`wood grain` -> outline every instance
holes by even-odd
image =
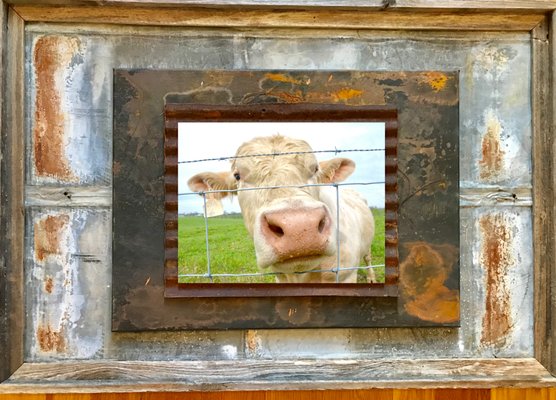
[[[107,5],[174,6],[178,5],[197,6],[227,6],[270,7],[274,8],[279,7],[316,7],[339,8],[382,9],[468,9],[513,10],[555,10],[556,4],[551,0],[445,0],[441,1],[433,0],[399,0],[395,1],[387,0],[283,0],[279,2],[275,0],[105,0],[100,4]],[[99,5],[99,0],[10,0],[9,4],[47,4],[70,5]]]
[[[550,79],[548,83],[551,91],[549,99],[549,108],[548,110],[549,126],[547,134],[552,138],[551,159],[551,185],[553,192],[546,195],[553,195],[548,200],[549,213],[547,222],[552,224],[550,240],[548,251],[550,255],[547,261],[547,267],[551,272],[548,283],[548,287],[545,287],[543,296],[547,296],[547,307],[550,311],[546,314],[546,325],[550,327],[547,337],[550,344],[548,347],[551,362],[549,364],[543,363],[545,367],[549,366],[549,370],[556,375],[556,346],[554,342],[556,339],[556,299],[554,291],[556,290],[556,273],[554,269],[556,262],[556,206],[554,197],[556,185],[556,143],[553,136],[556,135],[556,11],[552,13],[549,42],[550,43],[549,54],[549,61]],[[542,355],[541,350],[536,350],[537,359],[541,359]],[[536,320],[544,315],[534,317]]]
[[[4,256],[4,248],[0,243],[0,349],[8,349],[8,337],[9,333],[7,317],[8,313],[8,305],[6,296],[7,292],[7,271]],[[0,0],[0,93],[3,93],[4,73],[5,75],[4,64],[5,60],[3,56],[4,42],[6,38],[7,20],[7,6]],[[8,377],[9,371],[6,367],[9,360],[8,351],[0,351],[0,382]],[[0,132],[2,132],[3,124],[3,117],[2,112],[3,111],[3,94],[0,98]],[[0,160],[4,151],[3,144],[4,142],[2,133],[0,135]],[[0,196],[2,193],[2,185],[3,179],[2,174],[3,166],[0,162]],[[0,226],[1,228],[2,214],[2,209],[0,204]],[[3,231],[0,229],[0,234]]]
[[[555,208],[554,177],[554,155],[553,96],[551,84],[551,64],[549,56],[548,25],[543,23],[532,32],[533,40],[533,134],[533,203],[534,271],[535,280],[534,284],[535,324],[535,355],[540,362],[553,372],[555,367],[551,335],[552,329],[552,289],[550,284],[556,277],[553,270],[556,260],[555,253],[556,243],[554,235]]]
[[[409,388],[451,388],[464,387],[473,388],[506,387],[544,387],[556,385],[556,380],[535,359],[447,359],[443,360],[297,360],[293,361],[279,360],[253,360],[158,362],[126,361],[86,361],[47,363],[26,363],[6,382],[0,386],[0,393],[43,393],[72,392],[76,393],[126,391],[214,391],[237,390],[251,391],[258,390],[347,390]]]
[[[5,307],[5,325],[0,328],[1,345],[0,350],[0,381],[6,378],[23,363],[24,297],[23,258],[24,234],[23,186],[24,156],[24,107],[23,103],[24,77],[24,21],[11,9],[8,14],[7,46],[5,70],[5,91],[1,140],[2,145],[1,184],[0,191],[2,195],[0,202],[1,216],[0,220],[1,256],[3,263],[0,267],[0,298],[2,306]]]
[[[294,10],[290,9],[254,10],[227,8],[212,9],[204,8],[163,8],[108,6],[104,7],[80,6],[36,6],[23,5],[14,7],[16,11],[25,21],[34,22],[92,23],[176,26],[205,27],[227,27],[231,28],[248,27],[277,28],[339,28],[343,29],[436,30],[455,29],[469,31],[497,30],[502,31],[531,31],[542,19],[544,15],[533,13],[513,13],[477,12],[465,14],[437,11],[433,12],[415,13],[396,11],[387,12],[371,11],[366,12],[345,10]]]
[[[112,204],[112,190],[110,187],[100,186],[72,187],[74,186],[34,186],[28,185],[25,189],[25,205],[28,207],[110,207]]]
[[[369,399],[378,400],[464,400],[554,400],[556,393],[556,388],[539,388],[523,389],[497,388],[493,389],[472,389],[436,390],[432,389],[356,390],[284,391],[261,391],[251,392],[245,391],[213,392],[176,392],[166,393],[158,392],[128,393],[116,392],[112,393],[70,394],[0,394],[0,400],[119,400],[123,399],[128,400],[302,400],[365,400]]]

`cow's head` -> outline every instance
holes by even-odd
[[[259,187],[279,187],[272,189],[242,190],[232,194],[237,194],[246,227],[254,241],[258,265],[261,269],[271,267],[273,271],[289,273],[309,270],[335,262],[336,246],[336,205],[335,190],[329,187],[303,186],[309,184],[316,184],[340,182],[347,178],[355,169],[355,162],[346,158],[336,158],[318,163],[309,144],[305,141],[277,135],[273,136],[255,138],[239,146],[229,172],[206,172],[195,175],[187,182],[192,191],[251,189]],[[217,193],[219,198],[225,197],[229,193]]]

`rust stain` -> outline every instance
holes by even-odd
[[[60,90],[63,69],[69,66],[73,57],[79,50],[79,39],[59,36],[44,36],[37,40],[34,51],[34,64],[36,71],[35,123],[33,132],[34,142],[34,162],[37,175],[45,177],[55,177],[60,179],[75,180],[64,151],[64,138],[65,116],[61,109],[62,105]]]
[[[414,242],[406,244],[409,254],[400,265],[400,287],[402,295],[406,299],[405,308],[407,313],[420,319],[426,321],[441,323],[452,323],[459,321],[459,294],[458,290],[448,288],[445,283],[449,276],[457,259],[458,250],[454,246],[446,244],[440,245],[431,244],[426,242]]]
[[[53,282],[53,278],[49,276],[48,276],[45,282],[45,291],[50,294],[52,293],[54,284]]]
[[[500,144],[502,127],[499,120],[494,115],[489,115],[487,118],[487,130],[482,140],[482,158],[479,163],[480,165],[480,178],[484,180],[491,180],[498,176],[503,167],[504,156],[504,152],[501,148]]]
[[[37,331],[37,339],[40,347],[42,351],[47,352],[56,352],[60,353],[65,351],[66,346],[65,339],[61,331],[57,331],[53,330],[49,324],[47,327],[39,327]]]
[[[305,83],[304,82],[298,79],[296,79],[286,74],[280,73],[265,73],[265,78],[276,82],[289,83],[297,85],[302,85]]]
[[[428,84],[435,92],[439,92],[445,88],[447,83],[449,79],[448,76],[440,72],[428,72],[426,73],[425,74],[426,80]]]
[[[69,216],[65,215],[61,215],[57,216],[49,216],[36,222],[34,228],[35,257],[37,261],[44,261],[50,255],[56,255],[61,254],[60,243],[62,234],[64,229],[69,222]]]
[[[252,354],[256,354],[259,351],[260,347],[260,339],[256,330],[247,330],[246,335],[246,344],[248,352]]]
[[[272,91],[267,94],[277,97],[283,100],[287,103],[300,103],[304,101],[303,96],[303,94],[299,90],[292,93],[290,93],[282,91],[278,91],[276,92]]]
[[[338,91],[332,94],[333,98],[334,98],[338,101],[346,101],[351,99],[355,97],[359,97],[362,96],[363,92],[364,91],[356,89],[350,88],[343,88]]]
[[[287,298],[282,299],[284,300],[276,303],[275,307],[277,314],[280,319],[288,321],[293,324],[296,325],[304,324],[311,319],[311,310],[309,306],[305,303],[299,304]]]
[[[505,280],[505,276],[513,263],[511,252],[512,235],[506,220],[502,214],[494,214],[481,217],[479,221],[482,239],[481,254],[480,259],[486,273],[486,295],[485,314],[482,321],[483,329],[481,339],[481,343],[485,345],[504,344],[507,336],[511,330],[510,301],[509,289]]]

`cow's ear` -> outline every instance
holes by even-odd
[[[188,180],[188,185],[191,190],[195,192],[204,192],[212,190],[233,190],[237,189],[237,182],[229,170],[225,172],[204,172],[195,175]],[[213,193],[211,197],[216,199],[220,199],[233,194],[230,192],[220,192],[218,193]]]
[[[318,179],[319,183],[332,183],[344,181],[346,179],[352,174],[355,169],[355,162],[350,159],[346,158],[335,158],[330,160],[322,161],[319,163],[319,167],[320,171]]]

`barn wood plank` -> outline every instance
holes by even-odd
[[[111,207],[112,203],[112,188],[107,186],[88,186],[84,187],[72,186],[42,186],[28,185],[25,189],[25,205],[28,207]]]
[[[556,306],[556,298],[554,293],[556,286],[556,273],[554,269],[556,262],[556,206],[554,196],[554,188],[556,188],[556,144],[553,137],[556,133],[556,11],[552,13],[549,41],[550,45],[548,66],[550,73],[549,87],[551,91],[549,101],[548,119],[550,124],[549,128],[545,134],[550,137],[552,141],[551,156],[552,163],[551,165],[552,193],[546,193],[552,196],[546,199],[549,214],[547,217],[547,222],[552,221],[552,235],[548,237],[549,243],[548,251],[550,255],[546,265],[551,273],[543,294],[548,302],[547,306],[550,311],[550,315],[546,316],[550,329],[551,336],[549,338],[551,345],[549,349],[551,358],[550,371],[556,375],[556,347],[554,343],[556,339]],[[540,319],[543,315],[535,317]]]
[[[352,29],[439,30],[454,29],[470,31],[531,31],[542,19],[544,15],[533,13],[511,13],[477,12],[465,14],[437,11],[420,13],[416,14],[400,11],[385,12],[375,11],[366,12],[345,10],[299,10],[265,9],[253,10],[226,8],[215,9],[203,8],[162,8],[109,6],[105,7],[81,6],[44,6],[23,5],[14,7],[25,21],[34,22],[92,23],[207,27],[227,27],[232,28],[251,27],[274,28],[331,28]]]
[[[8,377],[10,372],[6,367],[8,364],[8,351],[5,351],[8,347],[9,326],[7,321],[8,309],[8,304],[5,296],[7,293],[7,275],[6,264],[4,258],[4,247],[0,244],[0,365],[0,382]],[[4,85],[4,64],[5,60],[4,53],[7,47],[5,42],[7,25],[7,6],[0,0],[0,93],[3,93]],[[0,131],[2,133],[3,113],[3,95],[0,95]],[[0,161],[0,199],[3,193],[2,178],[2,170],[3,166]],[[3,136],[0,132],[0,160],[4,152],[3,143]],[[2,226],[2,208],[0,204],[0,226]],[[0,243],[2,242],[2,229],[0,228]]]
[[[1,175],[0,222],[0,247],[2,260],[0,282],[0,299],[5,310],[5,328],[0,328],[0,336],[4,336],[0,342],[0,381],[4,380],[23,363],[24,299],[23,259],[24,217],[23,201],[24,141],[24,132],[23,128],[24,116],[23,94],[24,86],[24,22],[11,8],[8,13],[6,45],[4,71],[4,93],[1,141],[2,145]]]
[[[532,192],[531,188],[521,187],[507,187],[485,188],[468,188],[460,187],[460,207],[474,207],[497,206],[526,207],[532,207]]]
[[[549,282],[553,282],[556,276],[553,270],[556,261],[555,252],[556,243],[554,235],[555,208],[554,189],[554,127],[553,123],[554,101],[551,84],[551,74],[550,47],[548,39],[549,29],[548,23],[542,23],[532,32],[533,46],[533,156],[533,213],[534,261],[535,345],[535,356],[546,368],[553,372],[555,367],[551,335],[552,329],[553,309],[551,292],[553,287]]]
[[[97,0],[9,0],[8,2],[15,5],[24,4],[84,5],[122,5],[145,6],[175,6],[179,5],[211,7],[231,6],[236,7],[269,7],[276,8],[317,7],[349,9],[353,8],[364,9],[407,9],[411,10],[434,9],[463,9],[474,10],[478,9],[499,10],[521,10],[525,11],[538,10],[548,11],[556,9],[556,5],[553,0],[445,0],[441,1],[433,0],[399,0],[395,1],[389,0],[283,0],[279,2],[275,0],[105,0],[101,2]]]
[[[94,391],[98,392],[175,391],[270,390],[321,390],[344,389],[356,390],[378,388],[446,388],[465,387],[472,388],[505,387],[546,387],[555,385],[556,381],[540,363],[533,359],[439,359],[433,360],[254,360],[159,362],[127,361],[84,361],[49,363],[26,363],[6,382],[0,386],[0,393],[41,393],[64,392],[82,393]]]

